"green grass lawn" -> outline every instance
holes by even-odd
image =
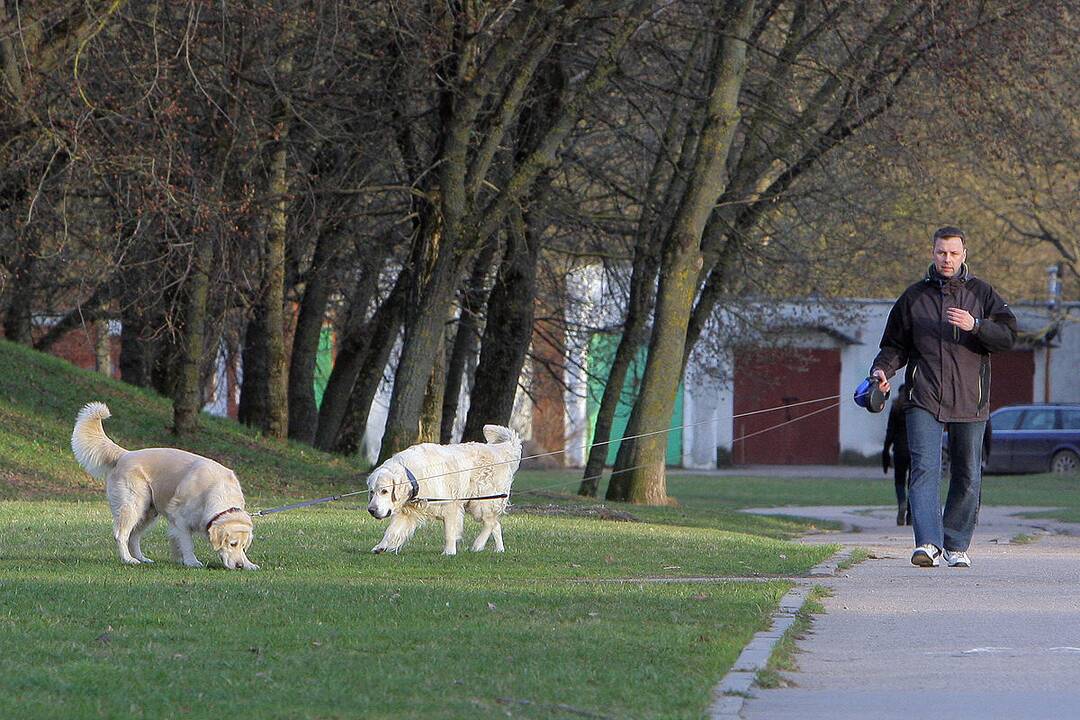
[[[176,445],[218,459],[237,470],[252,509],[361,489],[365,467],[356,460],[333,457],[294,443],[272,441],[229,421],[203,417],[199,434],[177,440],[171,434],[168,401],[0,340],[0,718],[211,717],[235,713],[261,718],[400,718],[523,717],[688,718],[702,716],[714,687],[755,631],[761,630],[796,576],[833,553],[835,546],[804,547],[786,541],[812,526],[794,519],[747,517],[707,493],[680,498],[677,508],[616,507],[633,522],[596,519],[603,504],[576,500],[573,473],[520,473],[519,488],[540,493],[514,495],[514,511],[503,521],[507,552],[441,556],[441,527],[423,528],[400,555],[370,555],[385,527],[365,513],[363,495],[323,506],[258,518],[250,557],[264,568],[256,573],[224,572],[202,540],[196,550],[210,569],[186,569],[169,560],[163,527],[152,528],[142,544],[155,565],[126,568],[117,561],[102,487],[75,464],[68,444],[75,413],[85,401],[105,400],[114,413],[105,429],[125,447]],[[659,583],[705,577],[719,580]],[[467,539],[477,531],[470,519]]]
[[[656,584],[634,578],[783,574],[808,568],[832,549],[800,546],[769,538],[704,528],[520,515],[505,520],[508,552],[440,556],[441,540],[435,528],[424,529],[401,555],[370,555],[383,527],[357,508],[337,507],[279,515],[259,521],[250,556],[264,568],[254,573],[188,569],[169,562],[164,532],[151,530],[143,547],[154,566],[124,567],[114,558],[107,508],[100,502],[11,501],[0,503],[0,717],[209,717],[230,712],[238,700],[252,717],[492,717],[510,710],[515,718],[573,717],[563,706],[616,718],[682,718],[699,716],[709,702],[709,692],[790,587],[789,581]],[[211,560],[205,543],[198,554]]]
[[[364,511],[365,496],[257,519],[250,557],[264,568],[256,573],[224,572],[202,540],[195,548],[210,569],[183,569],[168,558],[164,530],[153,528],[143,542],[153,566],[124,567],[116,558],[103,488],[76,465],[68,445],[75,412],[89,400],[104,400],[114,412],[105,429],[124,447],[177,446],[214,457],[237,470],[251,509],[363,489],[364,463],[265,438],[230,421],[204,417],[197,436],[173,438],[169,401],[0,340],[0,718],[209,717],[238,712],[257,718],[399,718],[524,717],[700,718],[716,685],[753,633],[764,628],[792,579],[832,554],[836,546],[801,546],[788,541],[816,526],[798,518],[747,516],[737,509],[749,506],[892,503],[892,480],[737,478],[673,473],[668,480],[674,506],[649,508],[576,498],[578,472],[521,470],[516,478],[512,513],[503,521],[507,552],[441,556],[441,527],[424,527],[400,555],[370,555],[385,527]],[[984,498],[988,503],[1053,505],[1080,516],[1080,483],[1046,476],[987,479]],[[478,529],[468,520],[466,540]]]

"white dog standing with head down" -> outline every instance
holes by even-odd
[[[496,553],[504,550],[500,518],[506,512],[512,481],[521,459],[521,440],[515,432],[502,426],[486,425],[483,430],[487,443],[470,442],[445,446],[431,443],[415,445],[392,456],[369,475],[367,482],[371,497],[368,510],[377,519],[392,518],[382,539],[371,552],[398,551],[425,520],[436,518],[443,522],[445,539],[443,555],[454,555],[463,533],[464,513],[468,510],[483,526],[472,546],[473,551],[483,550],[489,538],[493,539]],[[474,499],[493,495],[506,495],[500,498]]]
[[[194,553],[193,533],[206,535],[227,569],[258,570],[245,554],[253,538],[252,518],[244,509],[244,499],[238,479],[233,471],[210,459],[174,448],[155,448],[127,451],[106,436],[101,422],[112,415],[104,403],[94,402],[82,407],[76,419],[71,444],[75,457],[88,474],[105,481],[107,497],[114,517],[114,535],[121,560],[128,564],[152,563],[140,550],[141,537],[161,513],[167,518],[173,555],[188,567],[203,567]]]

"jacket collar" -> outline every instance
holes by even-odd
[[[967,264],[963,263],[957,273],[951,278],[942,276],[937,270],[932,262],[928,267],[924,282],[936,284],[940,288],[950,285],[954,286],[966,283],[971,277]]]

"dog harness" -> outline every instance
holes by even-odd
[[[419,485],[416,477],[406,466],[402,465],[409,481],[411,488],[409,498],[405,501],[408,503],[419,503],[442,502],[465,501],[482,500],[508,498],[509,494],[505,493],[473,497],[457,498],[419,498]],[[392,500],[397,500],[394,496],[394,489],[392,489]]]

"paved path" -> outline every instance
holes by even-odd
[[[827,612],[815,617],[811,633],[798,644],[802,652],[796,658],[800,671],[786,676],[794,685],[774,690],[753,689],[740,714],[746,720],[878,719],[1021,720],[1080,717],[1080,536],[1056,533],[1080,528],[1042,520],[1028,521],[1009,515],[1019,509],[983,507],[971,550],[972,568],[919,568],[910,565],[911,529],[895,527],[895,510],[883,508],[772,508],[766,512],[836,520],[857,531],[807,537],[805,542],[839,542],[868,549],[874,557],[823,583],[835,592],[824,603]],[[1010,542],[1020,532],[1038,538],[1031,544]]]

